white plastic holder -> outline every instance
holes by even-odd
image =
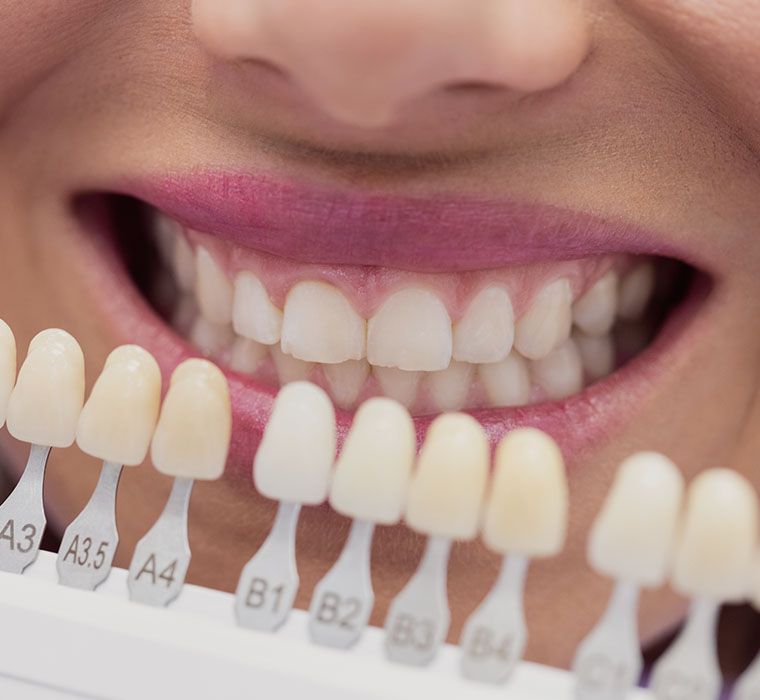
[[[252,694],[264,698],[308,698],[312,700],[462,700],[572,700],[574,680],[568,672],[521,661],[505,687],[464,680],[459,671],[460,649],[446,643],[427,669],[420,669],[390,662],[384,656],[384,631],[370,626],[351,650],[334,649],[309,642],[308,613],[295,609],[276,635],[242,628],[234,623],[234,595],[188,584],[170,609],[129,602],[126,582],[127,572],[117,567],[94,593],[57,584],[56,556],[44,551],[22,576],[0,572],[0,697],[21,700],[71,700],[71,696],[109,698],[116,700],[207,700],[211,698],[250,700]],[[629,700],[652,700],[649,692],[633,689]]]
[[[760,653],[742,675],[737,682],[733,697],[734,700],[756,700],[760,699]]]
[[[638,681],[643,665],[638,632],[637,617],[639,590],[636,585],[625,582],[617,582],[605,612],[595,627],[578,648],[573,664],[576,681],[575,696],[577,700],[623,700]]]
[[[717,700],[721,690],[722,682],[717,653],[717,625],[720,603],[711,599],[697,598],[692,603],[688,618],[683,629],[670,647],[657,662],[654,668],[650,685],[657,700]]]

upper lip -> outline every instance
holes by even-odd
[[[279,180],[263,175],[209,171],[192,174],[130,180],[111,187],[110,191],[137,197],[188,227],[271,254],[307,263],[376,266],[425,272],[489,269],[515,264],[574,259],[613,252],[659,255],[689,260],[688,252],[676,249],[661,236],[636,226],[547,204],[476,198],[442,194],[425,197],[400,196],[360,191],[349,187],[331,188],[302,181]]]

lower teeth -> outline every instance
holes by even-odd
[[[279,345],[270,346],[236,335],[230,324],[215,324],[202,316],[193,297],[181,293],[169,319],[172,328],[195,345],[202,354],[244,376],[254,378],[263,385],[275,389],[292,381],[307,379],[323,387],[341,409],[351,409],[370,396],[385,395],[394,398],[418,414],[452,410],[518,406],[565,398],[608,376],[624,361],[641,351],[650,341],[652,333],[645,322],[618,322],[609,334],[589,336],[576,328],[565,343],[540,360],[528,360],[514,350],[501,362],[482,364],[453,361],[447,369],[434,372],[409,371],[369,365],[365,360],[350,360],[335,364],[305,362],[282,352]]]

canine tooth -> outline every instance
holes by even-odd
[[[465,362],[452,361],[448,368],[427,374],[427,385],[433,402],[438,410],[443,411],[459,410],[463,407],[469,393],[475,368],[475,365]]]
[[[175,277],[178,285],[181,290],[187,293],[192,292],[195,285],[196,265],[194,253],[189,243],[183,235],[177,235],[174,241],[174,246],[172,258]]]
[[[47,329],[36,335],[31,342],[27,356],[19,371],[17,381],[9,399],[7,413],[7,426],[9,433],[19,440],[34,444],[55,447],[67,447],[73,443],[76,435],[77,424],[84,400],[84,358],[80,347],[76,340],[65,331],[57,329]]]
[[[184,361],[173,372],[168,390],[163,402],[151,446],[151,458],[157,470],[167,475],[189,479],[213,480],[220,477],[225,467],[231,434],[231,409],[228,385],[223,373],[211,362],[196,357]]]
[[[280,390],[254,460],[254,480],[258,491],[270,499],[292,503],[321,504],[327,496],[331,469],[335,458],[336,444],[336,431],[333,407],[327,394],[317,386],[308,382],[299,381],[289,384]]]
[[[126,345],[117,348],[108,355],[102,372],[96,381],[79,417],[76,441],[81,450],[102,460],[122,465],[138,465],[145,459],[157,420],[160,405],[161,385],[161,372],[151,353],[136,345]]]
[[[544,287],[534,299],[531,306],[516,324],[515,345],[520,354],[529,359],[539,359],[546,356],[560,345],[569,337],[572,321],[572,295],[569,282],[565,279],[559,279]]]
[[[618,290],[618,277],[614,271],[610,271],[601,278],[577,300],[573,306],[573,320],[576,326],[581,329],[585,334],[598,336],[608,334],[615,320],[618,304],[617,294]]]
[[[508,292],[502,287],[492,286],[484,289],[474,298],[461,320],[454,326],[453,337],[453,356],[456,360],[473,363],[493,363],[504,359],[509,353],[512,347],[515,332],[513,308]]]
[[[15,382],[17,357],[15,338],[13,333],[9,326],[0,318],[0,428],[4,425],[8,400]]]
[[[271,301],[265,288],[257,276],[249,272],[241,272],[236,276],[235,281],[233,307],[233,325],[237,334],[257,341],[267,345],[274,345],[280,342],[283,313]]]
[[[442,301],[433,293],[424,289],[410,288],[396,292],[388,297],[368,323],[367,348],[368,361],[375,366],[391,367],[411,371],[434,371],[444,369],[449,365],[452,355],[452,333],[450,317]]]
[[[514,351],[503,360],[497,363],[479,365],[478,372],[482,385],[489,400],[492,405],[501,407],[520,406],[529,403],[531,396],[531,388],[528,363],[521,355]]]
[[[344,409],[352,407],[356,402],[369,375],[370,367],[366,360],[348,360],[341,363],[324,365],[322,369],[330,389],[331,396],[337,405]]]
[[[210,321],[203,316],[199,316],[194,323],[189,336],[190,341],[206,356],[217,356],[230,347],[234,339],[234,335],[230,326],[216,324]]]
[[[468,415],[459,413],[450,413],[439,416],[431,424],[420,452],[417,467],[411,482],[406,506],[405,519],[409,527],[420,533],[451,539],[466,540],[474,538],[477,533],[488,474],[490,450],[485,432],[477,420]]]
[[[601,379],[611,374],[615,366],[615,348],[613,339],[610,335],[596,336],[589,336],[577,331],[573,337],[580,354],[583,367],[588,378],[592,381]]]
[[[210,321],[219,325],[226,325],[231,323],[232,315],[233,287],[224,272],[211,255],[205,248],[199,247],[196,254],[196,294],[202,315]]]
[[[230,368],[237,372],[251,375],[254,374],[261,364],[269,354],[269,347],[247,338],[238,337],[234,341],[231,348],[229,362]]]
[[[495,470],[483,524],[483,540],[490,548],[502,554],[510,553],[530,557],[546,557],[556,555],[563,546],[567,526],[568,496],[564,462],[557,444],[546,434],[534,428],[521,428],[511,432],[500,442],[495,455]]]
[[[543,389],[549,399],[555,400],[563,398],[579,392],[583,387],[583,368],[580,354],[576,345],[572,339],[568,339],[563,344],[541,359],[531,362],[530,371],[533,381]]]
[[[590,565],[598,572],[617,580],[631,582],[641,586],[656,587],[664,583],[670,567],[684,489],[684,481],[678,467],[663,455],[652,452],[641,452],[627,458],[621,463],[611,489],[593,525],[588,542],[588,557]]]
[[[408,411],[398,403],[389,398],[377,397],[364,402],[357,412],[335,467],[330,493],[330,504],[338,512],[349,517],[389,525],[398,522],[402,514],[416,449],[414,425]]]
[[[364,357],[366,344],[366,322],[356,312],[342,292],[332,285],[316,281],[304,281],[295,285],[288,294],[284,307],[281,337],[281,347],[283,351],[299,359],[329,364],[339,363],[348,360],[358,360]]]
[[[418,387],[421,376],[420,372],[409,371],[388,367],[373,367],[373,373],[377,380],[384,395],[392,398],[407,407],[411,407],[416,399]]]
[[[314,363],[305,362],[282,352],[279,346],[270,346],[270,353],[273,360],[280,384],[284,385],[292,382],[305,380],[309,377],[314,367]]]
[[[655,282],[655,271],[652,262],[646,262],[637,266],[621,279],[619,291],[618,308],[617,312],[620,318],[627,320],[637,320],[641,318],[648,304],[654,290]]]
[[[746,595],[757,543],[758,513],[757,497],[751,484],[737,472],[729,469],[711,469],[700,474],[692,482],[688,490],[685,519],[676,552],[672,582],[675,589],[686,595],[704,597],[719,601],[739,601]]]

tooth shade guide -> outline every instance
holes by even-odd
[[[587,545],[589,563],[594,570],[615,580],[615,587],[602,617],[578,648],[573,664],[580,698],[623,697],[637,683],[643,663],[638,634],[637,615],[640,586],[657,587],[664,583],[672,562],[673,547],[682,508],[683,492],[683,478],[678,468],[663,455],[653,452],[640,452],[625,459],[619,467],[611,488],[592,526]]]
[[[57,561],[57,567],[60,584],[87,590],[94,590],[108,578],[119,540],[115,515],[116,493],[122,469],[120,464],[106,462],[103,466],[96,487],[85,507],[66,529],[61,540]]]
[[[53,447],[69,447],[74,441],[79,417],[84,401],[84,358],[80,346],[71,335],[61,329],[47,329],[37,334],[31,341],[27,355],[18,373],[16,383],[8,401],[6,418],[8,431],[13,437],[24,442]]]
[[[44,476],[51,447],[67,447],[74,441],[77,423],[84,399],[84,359],[80,346],[71,335],[61,329],[47,329],[37,334],[32,340],[8,401],[7,412],[7,426],[9,433],[17,439],[31,443],[29,457],[25,468],[16,486],[0,507],[0,570],[20,574],[36,559],[46,524],[43,499]],[[6,349],[9,344],[6,336]]]
[[[739,601],[745,598],[756,560],[758,540],[758,496],[748,480],[735,471],[724,469],[710,469],[698,475],[690,484],[687,494],[685,515],[679,535],[671,581],[677,591],[691,598],[692,603],[686,624],[670,647],[658,660],[654,667],[651,685],[658,699],[671,697],[674,692],[687,685],[698,699],[716,697],[722,685],[716,638],[718,616],[721,603]]]
[[[470,416],[460,413],[439,415],[430,426],[420,451],[408,493],[404,518],[406,525],[429,538],[417,570],[399,594],[393,599],[385,621],[386,639],[385,651],[390,659],[402,663],[420,666],[431,662],[446,636],[450,622],[447,592],[447,572],[452,539],[463,541],[475,538],[477,534],[486,486],[490,458],[488,441],[482,426]],[[417,641],[421,631],[425,636],[424,644]]]
[[[492,683],[505,683],[522,655],[528,638],[523,605],[525,579],[530,557],[552,557],[562,550],[566,535],[569,503],[564,461],[558,446],[547,434],[532,428],[519,428],[506,435],[500,442],[495,452],[493,473],[485,505],[481,528],[482,539],[490,549],[505,555],[499,576],[488,595],[466,622],[460,643],[463,651],[462,670],[467,677]]]
[[[27,464],[15,488],[0,506],[0,571],[21,574],[37,557],[46,522],[43,500],[43,484],[45,471],[51,448],[46,446],[31,445]]]
[[[319,505],[327,498],[331,471],[336,453],[336,430],[334,410],[327,394],[317,386],[299,380],[284,387],[277,396],[253,463],[253,479],[257,490],[270,499],[280,501],[273,526],[262,546],[244,567],[236,591],[236,616],[240,625],[273,632],[284,623],[293,605],[299,584],[295,552],[295,535],[301,505]]]
[[[250,693],[252,679],[266,696],[315,700],[350,700],[367,696],[368,688],[377,700],[412,698],[444,700],[487,700],[502,696],[514,700],[569,700],[573,697],[571,679],[565,670],[523,663],[506,687],[497,689],[467,680],[459,672],[459,648],[449,644],[443,646],[431,667],[417,673],[383,659],[383,629],[369,626],[361,643],[349,651],[318,650],[308,637],[308,617],[306,611],[294,610],[287,626],[276,638],[236,627],[230,613],[234,598],[230,593],[188,585],[169,611],[126,602],[126,571],[116,567],[96,595],[58,586],[54,553],[43,551],[24,577],[0,574],[0,617],[8,630],[24,630],[24,634],[5,634],[0,641],[0,697],[9,698],[28,697],[26,682],[31,684],[33,697],[39,686],[52,687],[69,696],[81,696],[84,678],[88,695],[95,697],[113,697],[115,687],[123,698],[152,698],[158,691],[166,697],[187,700],[208,700],[210,683],[215,697],[238,698]],[[648,691],[633,689],[629,700],[652,698]],[[55,650],[54,654],[40,654],[40,640]],[[77,672],[85,658],[88,662],[86,678]],[[172,663],[156,663],[171,658]]]
[[[130,600],[153,606],[163,607],[168,605],[178,597],[182,590],[191,555],[187,527],[189,503],[194,480],[179,477],[174,479],[170,495],[160,516],[153,526],[140,540],[135,547],[128,573],[128,587]]]
[[[395,525],[399,521],[403,512],[416,451],[416,440],[413,422],[407,411],[396,402],[385,398],[374,398],[363,404],[357,412],[333,471],[330,493],[330,504],[336,511],[353,519],[347,540],[336,562],[317,585],[312,595],[309,630],[312,637],[318,643],[345,648],[357,642],[368,622],[374,603],[370,567],[372,538],[375,524]]]

